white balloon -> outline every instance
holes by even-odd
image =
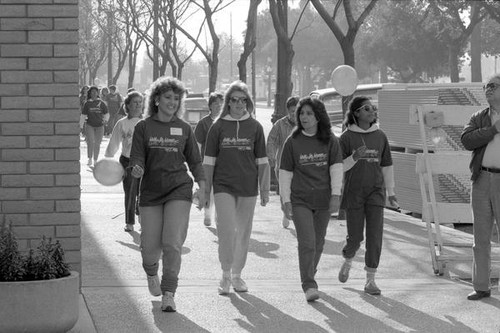
[[[93,170],[93,174],[96,181],[105,186],[112,186],[117,184],[122,181],[125,172],[121,164],[116,160],[109,158],[104,158],[96,162]]]
[[[344,96],[348,96],[352,95],[355,91],[357,86],[358,80],[357,74],[356,70],[352,67],[348,65],[341,65],[337,67],[332,73],[331,77],[333,84],[333,86],[340,95]]]

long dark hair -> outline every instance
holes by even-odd
[[[364,103],[371,100],[369,97],[365,96],[357,96],[350,103],[348,112],[346,113],[346,117],[344,123],[345,127],[348,127],[349,125],[356,124],[357,126],[358,122],[355,113],[359,108],[363,106]],[[370,125],[370,126],[377,121],[376,118],[375,119]]]
[[[300,121],[300,114],[302,109],[305,105],[309,105],[312,109],[314,113],[315,117],[318,122],[317,131],[317,137],[322,143],[328,144],[331,139],[333,134],[331,130],[331,123],[324,104],[322,101],[316,98],[306,97],[300,99],[297,105],[295,116],[296,116],[296,126],[292,133],[292,137],[295,137],[304,129]]]

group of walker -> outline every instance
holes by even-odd
[[[382,293],[374,281],[382,249],[384,210],[387,198],[390,205],[397,207],[391,152],[387,137],[377,124],[377,109],[366,96],[355,97],[350,104],[345,121],[346,129],[339,138],[333,135],[329,118],[323,103],[319,99],[291,97],[287,103],[289,113],[287,121],[292,132],[280,134],[283,142],[275,149],[267,147],[262,126],[255,118],[255,109],[246,84],[240,81],[233,82],[224,94],[213,93],[209,99],[210,119],[204,119],[195,131],[181,117],[186,90],[180,80],[170,77],[161,77],[152,84],[149,94],[145,120],[141,120],[129,105],[133,102],[141,104],[143,95],[129,95],[125,101],[128,118],[115,126],[123,139],[124,147],[120,161],[127,170],[125,192],[132,181],[128,177],[141,179],[139,191],[139,210],[141,218],[141,246],[142,264],[147,276],[149,292],[154,296],[162,296],[162,311],[176,312],[174,297],[178,286],[182,247],[186,238],[195,181],[198,186],[198,209],[206,209],[205,225],[211,225],[210,206],[215,203],[218,253],[222,274],[218,291],[220,295],[227,295],[232,287],[236,292],[248,292],[248,287],[241,276],[246,263],[255,207],[259,194],[262,207],[269,203],[270,177],[269,160],[277,170],[280,197],[284,214],[283,226],[288,227],[287,221],[293,220],[297,235],[300,278],[306,300],[311,303],[320,297],[315,276],[324,245],[328,224],[332,213],[342,209],[346,211],[347,229],[346,243],[342,250],[344,261],[339,271],[338,278],[340,282],[347,282],[353,258],[366,236],[365,268],[366,272],[365,292],[374,296]],[[107,155],[113,156],[116,151],[117,138],[108,148]],[[489,292],[479,293],[476,288],[474,300],[489,296]],[[130,207],[126,197],[127,216],[135,216],[135,210]],[[498,132],[498,120],[490,131],[493,136]],[[494,93],[499,94],[500,82],[495,82]],[[162,259],[162,274],[160,279],[158,272],[160,259]],[[203,149],[201,155],[197,140]],[[270,138],[276,133],[273,127]],[[468,145],[474,149],[478,145]]]

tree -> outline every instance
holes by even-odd
[[[361,26],[370,13],[373,9],[378,0],[370,0],[367,5],[363,7],[364,4],[358,4],[360,13],[357,20],[354,17],[354,13],[351,4],[351,0],[337,0],[332,15],[330,15],[320,0],[310,0],[316,10],[339,42],[344,56],[344,64],[348,65],[355,68],[355,59],[354,44],[356,36]],[[341,5],[343,5],[343,9],[345,16],[347,27],[346,33],[344,33],[338,21],[337,15]],[[345,115],[349,98],[343,97],[342,101],[343,107],[343,114]]]
[[[250,0],[247,19],[247,27],[243,46],[243,50],[237,63],[238,70],[239,74],[239,79],[244,82],[248,81],[247,80],[247,72],[246,63],[253,50],[255,49],[256,43],[256,33],[257,15],[257,11],[258,7],[262,0]]]
[[[482,3],[477,1],[463,0],[456,1],[438,0],[429,0],[429,3],[432,15],[429,17],[428,24],[432,24],[437,25],[439,31],[436,37],[448,47],[449,65],[449,73],[451,82],[459,82],[459,57],[464,54],[467,43],[475,27],[485,16],[484,11],[480,10]],[[463,17],[466,11],[470,12],[468,20]]]

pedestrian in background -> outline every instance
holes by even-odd
[[[343,283],[348,280],[349,274],[353,259],[363,240],[364,229],[366,232],[365,270],[367,279],[364,289],[367,294],[376,295],[382,293],[375,282],[375,275],[379,264],[382,247],[384,216],[384,208],[386,204],[386,195],[388,195],[390,205],[398,207],[397,201],[394,191],[394,179],[392,158],[388,140],[384,132],[378,127],[376,109],[367,96],[358,96],[353,99],[349,107],[345,123],[346,129],[340,137],[340,141],[343,154],[344,176],[344,183],[341,206],[346,212],[347,233],[346,244],[342,250],[344,261],[338,275],[339,281]]]
[[[88,94],[89,86],[85,85],[81,87],[79,96],[80,106],[81,117],[80,118],[80,132],[83,137],[85,136],[85,127],[84,129],[85,118],[82,113],[85,103],[88,99]]]
[[[279,173],[280,196],[283,203],[284,214],[288,219],[292,219],[296,230],[298,245],[299,268],[302,287],[307,301],[311,302],[319,299],[318,286],[315,277],[320,259],[323,251],[328,224],[332,213],[338,211],[343,174],[342,165],[342,157],[338,139],[332,134],[330,121],[322,100],[306,97],[299,100],[296,110],[296,122],[297,126],[286,140],[282,152]]]
[[[113,130],[116,123],[120,118],[118,113],[123,104],[123,98],[117,90],[116,84],[109,86],[109,94],[107,94],[105,98],[105,102],[107,103],[108,109],[110,116],[108,123],[105,130],[105,135],[110,135]]]
[[[95,165],[98,159],[100,151],[100,146],[104,133],[104,126],[109,118],[108,110],[106,104],[99,98],[99,89],[95,86],[91,86],[88,91],[88,98],[83,107],[82,115],[85,120],[84,124],[85,128],[85,135],[87,146],[88,166]]]
[[[113,158],[121,145],[122,149],[120,154],[119,161],[125,170],[125,175],[123,179],[124,198],[125,210],[125,231],[128,232],[134,231],[136,208],[136,199],[138,192],[138,181],[134,181],[129,167],[130,154],[134,129],[136,124],[141,120],[143,107],[143,97],[141,93],[137,92],[131,92],[126,97],[124,103],[127,117],[118,120],[114,127],[105,153],[105,157]]]
[[[199,210],[204,202],[205,180],[200,154],[191,125],[182,120],[183,104],[186,93],[183,83],[174,77],[160,77],[151,86],[147,109],[147,118],[139,122],[135,127],[129,164],[132,168],[132,176],[142,179],[140,187],[139,206],[141,221],[141,252],[144,269],[147,275],[149,291],[154,296],[162,296],[161,311],[176,312],[174,297],[178,286],[178,280],[181,264],[182,247],[186,239],[193,194],[193,181],[187,167],[198,184],[200,200]],[[162,260],[162,270],[161,284],[158,275],[160,257]]]
[[[225,94],[221,115],[209,130],[207,138],[203,165],[204,164],[207,181],[205,198],[208,204],[212,185],[213,189],[217,218],[218,252],[222,270],[222,277],[218,291],[222,295],[229,294],[231,284],[236,292],[245,292],[249,290],[241,275],[246,263],[256,201],[260,189],[261,206],[265,206],[269,202],[270,169],[266,152],[264,131],[261,124],[250,115],[254,112],[254,104],[249,94],[247,85],[241,81],[235,81],[230,85]]]
[[[271,168],[274,168],[275,174],[278,181],[279,181],[279,173],[282,150],[285,141],[291,133],[296,124],[295,117],[295,112],[297,104],[300,98],[297,96],[292,96],[287,99],[286,106],[288,114],[276,121],[268,135],[267,144],[267,154]],[[283,213],[282,222],[282,228],[288,228],[290,222],[285,213]]]
[[[200,147],[201,156],[203,161],[204,155],[207,135],[209,130],[213,123],[219,116],[223,102],[223,94],[218,92],[212,92],[209,97],[208,104],[209,114],[202,118],[197,124],[194,131],[196,139]],[[212,219],[214,216],[213,208],[214,204],[213,189],[210,194],[210,205],[204,208],[204,226],[210,226]]]
[[[485,94],[489,107],[475,113],[471,117],[469,121],[465,126],[461,136],[461,141],[465,148],[472,151],[472,156],[470,164],[472,175],[471,205],[474,223],[473,228],[474,239],[473,246],[473,256],[472,279],[474,291],[466,297],[470,300],[479,300],[491,295],[490,283],[491,261],[491,238],[494,220],[498,224],[500,220],[500,111],[500,74],[495,74],[484,87]]]

